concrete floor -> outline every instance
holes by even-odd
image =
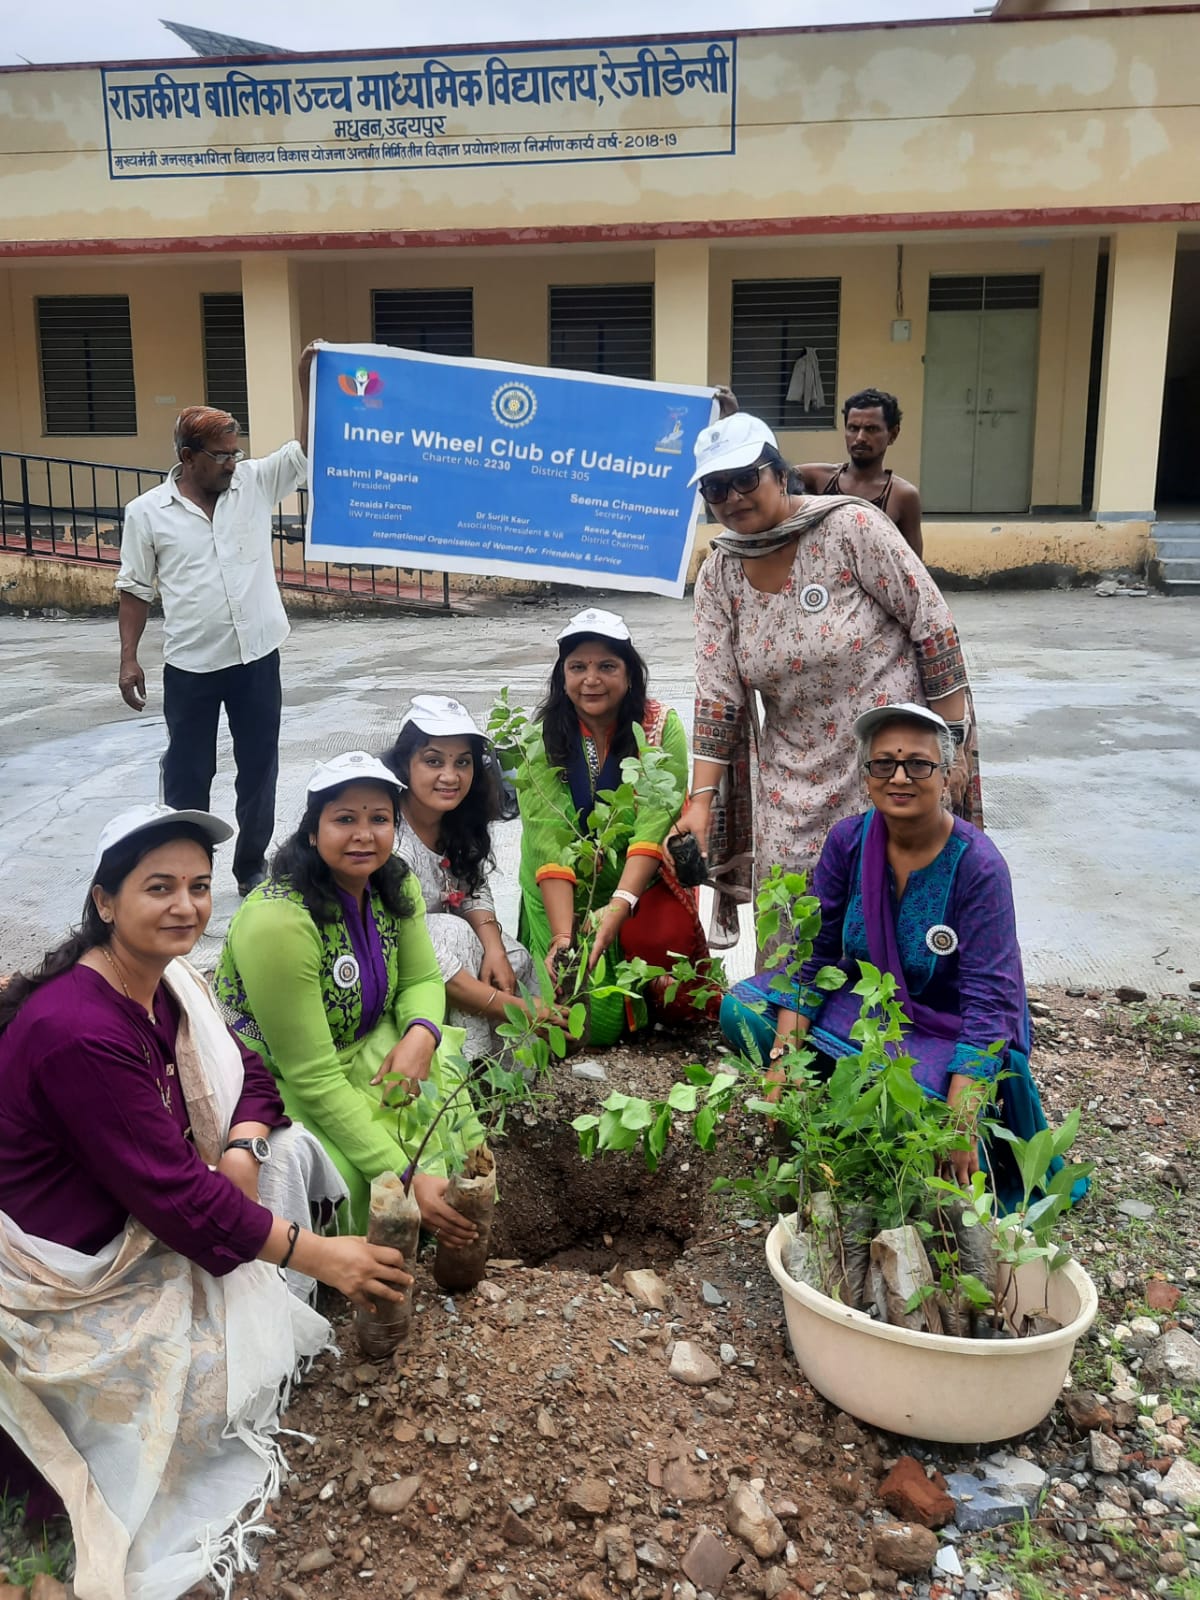
[[[1200,976],[1200,699],[1195,681],[1200,650],[1200,604],[1157,598],[1100,600],[1089,592],[979,593],[952,596],[968,656],[981,724],[987,823],[1011,865],[1028,976],[1036,983],[1134,984],[1152,992],[1181,991]],[[117,641],[114,621],[3,616],[0,630],[0,971],[34,959],[78,918],[99,827],[124,805],[155,799],[163,743],[158,624],[151,624],[142,653],[151,699],[141,716],[126,710],[116,689]],[[584,601],[574,598],[510,606],[488,615],[300,621],[284,650],[285,698],[278,811],[283,832],[299,817],[306,778],[315,760],[354,746],[377,749],[389,742],[407,696],[419,691],[455,691],[478,714],[506,683],[519,703],[532,704],[545,681],[559,627]],[[691,719],[691,603],[644,597],[595,595],[595,602],[623,611],[652,669],[652,686]],[[237,903],[227,849],[219,862],[213,918],[201,957],[212,957]],[[516,823],[498,830],[500,913],[513,925]],[[232,819],[232,765],[224,733],[212,807]],[[749,969],[745,942],[728,964],[736,977]]]

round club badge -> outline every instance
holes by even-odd
[[[830,598],[827,588],[819,583],[812,583],[804,586],[800,592],[799,601],[802,610],[810,614],[818,613],[822,611],[828,606]]]
[[[927,932],[925,939],[928,949],[937,956],[947,956],[958,950],[959,940],[956,931],[947,925],[939,924],[931,927]]]
[[[359,981],[360,969],[358,961],[351,954],[339,958],[335,963],[333,969],[333,978],[338,987],[344,990],[352,988]]]
[[[511,427],[520,427],[531,421],[537,411],[537,402],[535,392],[527,383],[511,382],[497,388],[492,397],[491,406],[495,419],[502,424]]]

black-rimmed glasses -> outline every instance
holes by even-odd
[[[207,455],[216,462],[223,465],[229,463],[237,463],[245,459],[245,452],[241,450],[214,452],[202,447],[197,452]]]
[[[903,768],[908,779],[912,781],[926,781],[941,769],[941,764],[924,758],[908,758],[900,760],[885,757],[873,759],[864,763],[865,771],[873,778],[880,780],[892,779],[898,768]]]
[[[710,505],[718,505],[724,502],[731,490],[747,497],[757,489],[764,464],[760,464],[725,477],[711,477],[703,479],[699,485],[701,497]]]

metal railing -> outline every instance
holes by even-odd
[[[125,507],[130,501],[163,481],[166,475],[161,469],[138,468],[0,450],[0,549],[36,558],[118,566]],[[274,565],[281,587],[358,599],[421,605],[450,610],[450,575],[413,569],[307,561],[303,553],[308,491],[302,489],[276,507],[273,518]]]

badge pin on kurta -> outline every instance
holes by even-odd
[[[333,968],[333,978],[338,987],[344,990],[352,988],[358,982],[360,974],[359,963],[355,957],[349,955],[338,958]]]
[[[928,949],[937,956],[948,956],[957,950],[959,941],[956,931],[948,925],[940,924],[931,927],[924,938]]]
[[[824,585],[817,583],[812,583],[804,586],[800,592],[799,601],[802,610],[810,614],[822,612],[828,605],[830,600],[829,592]]]

